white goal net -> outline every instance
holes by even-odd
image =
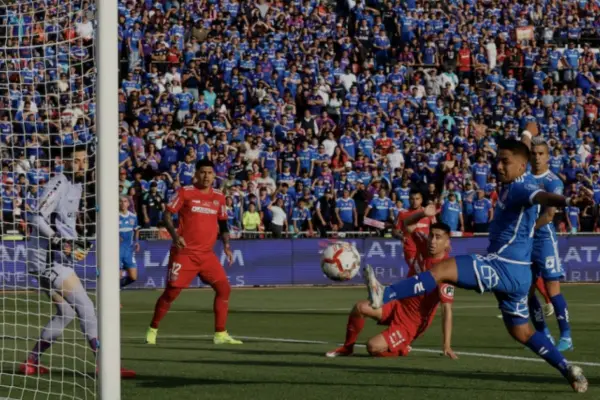
[[[94,246],[86,257],[75,257],[75,252],[95,242],[96,212],[96,136],[95,115],[96,111],[95,18],[95,0],[0,0],[0,157],[1,161],[0,192],[2,211],[0,218],[0,282],[2,293],[0,316],[1,341],[0,360],[0,399],[95,399],[97,391],[96,356],[90,347],[98,347],[82,331],[82,307],[72,306],[65,300],[58,313],[46,290],[40,290],[43,279],[55,280],[60,271],[51,277],[40,263],[38,276],[29,274],[32,247],[41,246],[33,221],[44,191],[55,176],[73,169],[68,160],[72,156],[64,150],[77,145],[85,147],[90,169],[74,181],[81,182],[82,194],[76,211],[62,217],[75,218],[76,231],[70,238],[79,240],[49,245],[58,250],[47,252],[51,258],[57,253],[72,260],[61,263],[75,271],[91,301],[90,305],[95,311],[97,274]],[[96,318],[89,308],[83,314],[84,318]]]

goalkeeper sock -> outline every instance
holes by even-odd
[[[128,275],[126,276],[121,278],[120,281],[120,287],[123,288],[129,285],[134,282],[136,282]]]
[[[344,345],[344,347],[353,348],[353,347],[357,340],[359,335],[363,329],[365,324],[365,319],[361,316],[354,314],[354,309],[350,315],[349,314],[346,330],[346,335]]]
[[[52,344],[56,340],[61,336],[64,330],[72,321],[75,318],[76,314],[72,307],[68,303],[65,302],[56,304],[56,313],[41,331],[40,338],[27,359],[32,362],[38,363],[41,356]]]
[[[231,288],[228,281],[225,279],[213,283],[211,286],[216,291],[213,306],[214,316],[215,332],[222,332],[226,330],[226,324],[228,316],[228,305],[229,297],[231,292]]]
[[[568,362],[544,334],[536,331],[525,344],[525,345],[551,365],[560,371],[563,376],[567,377],[568,369],[567,371]]]
[[[157,301],[155,308],[154,314],[151,322],[150,327],[156,329],[158,328],[160,322],[168,312],[170,308],[173,301],[178,297],[182,290],[181,288],[167,287]]]
[[[536,331],[546,333],[547,329],[548,329],[544,318],[543,313],[542,307],[536,295],[531,295],[528,300],[528,305],[530,312],[532,322]]]
[[[430,271],[427,271],[395,283],[389,286],[384,289],[384,299],[388,300],[398,300],[421,295],[429,293],[437,288],[437,284],[433,276]]]
[[[551,300],[554,307],[555,312],[557,320],[559,327],[561,337],[571,337],[571,332],[568,314],[567,304],[565,300],[563,295],[559,293],[558,295],[552,297]]]

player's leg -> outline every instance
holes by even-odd
[[[528,310],[529,308],[532,323],[536,331],[541,332],[547,336],[552,343],[554,343],[554,340],[546,323],[544,316],[543,308],[538,299],[536,295],[536,284],[534,283],[531,287],[529,291],[528,298]],[[532,278],[534,282],[536,282],[539,275],[539,271],[537,263],[532,264]]]
[[[516,340],[529,348],[561,373],[569,382],[575,392],[586,392],[588,384],[582,372],[581,368],[571,365],[551,342],[546,335],[533,329],[529,324],[529,317],[526,303],[527,297],[520,298],[521,294],[509,294],[495,292],[497,297],[505,325],[510,335]]]
[[[554,308],[549,295],[543,278],[540,276],[535,280],[535,285],[537,290],[543,297],[545,302],[542,306],[543,312],[544,312],[544,316],[548,317],[554,314]]]
[[[436,289],[439,283],[449,283],[461,288],[473,290],[484,291],[484,286],[481,279],[481,274],[478,270],[481,266],[483,256],[461,256],[447,259],[438,263],[430,270],[400,281],[389,286],[385,287],[378,282],[374,270],[369,266],[366,267],[364,276],[366,281],[372,306],[377,309],[383,304],[391,300],[400,300],[405,298],[418,296],[429,293]]]
[[[120,287],[123,288],[135,282],[138,278],[138,274],[136,261],[133,252],[128,251],[121,255],[121,267],[126,271],[126,275],[121,278],[120,283]]]
[[[214,320],[214,329],[215,333],[213,341],[216,344],[242,344],[242,342],[231,337],[226,330],[226,325],[228,317],[228,308],[231,289],[228,278],[223,267],[215,254],[211,253],[201,257],[195,256],[192,261],[200,266],[198,275],[202,281],[211,286],[215,292],[213,304]]]
[[[172,304],[180,294],[183,288],[187,288],[191,283],[197,274],[197,267],[192,264],[189,256],[178,254],[172,249],[169,264],[167,275],[167,286],[156,302],[153,316],[149,327],[146,334],[146,343],[154,345],[156,341],[159,324],[169,311]]]
[[[383,332],[370,338],[367,343],[367,351],[371,356],[378,357],[388,357],[407,356],[410,351],[410,342],[407,331],[399,324],[392,324]]]
[[[28,356],[26,362],[21,365],[19,370],[23,374],[28,375],[43,374],[48,373],[48,369],[40,365],[40,359],[44,352],[49,349],[52,345],[62,334],[64,330],[72,321],[75,318],[76,314],[72,307],[57,293],[52,294],[47,290],[43,290],[51,299],[56,309],[55,314],[42,330],[40,336],[33,349]]]
[[[386,304],[383,308],[375,309],[370,306],[368,300],[361,300],[355,304],[350,313],[347,322],[345,340],[342,346],[325,354],[327,357],[350,356],[353,352],[354,346],[358,338],[364,327],[365,322],[365,318],[371,318],[381,322],[384,313],[388,305]]]

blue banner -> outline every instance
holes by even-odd
[[[232,286],[307,285],[342,285],[361,284],[363,279],[359,275],[349,282],[335,283],[327,279],[322,273],[320,267],[320,254],[329,241],[316,239],[274,240],[238,240],[232,242],[233,252],[233,265],[226,265],[220,242],[215,249],[223,263]],[[594,236],[559,237],[559,253],[566,272],[566,282],[600,282],[600,257],[599,238]],[[370,238],[350,240],[362,254],[362,264],[372,264],[380,281],[387,283],[405,277],[408,269],[403,258],[402,244],[397,240],[391,239]],[[133,288],[161,288],[165,286],[170,245],[170,241],[144,241],[136,258],[139,270],[139,281],[128,287]],[[26,242],[13,242],[5,241],[0,244],[0,285],[3,289],[16,290],[37,287],[37,281],[26,273]],[[451,255],[468,254],[484,254],[488,243],[487,238],[452,238],[453,247]],[[96,282],[96,258],[94,253],[90,253],[84,263],[75,265],[75,270],[82,279],[88,289],[94,289]],[[203,283],[198,279],[193,282],[192,287],[202,287]],[[115,266],[100,266],[99,270],[110,268]]]

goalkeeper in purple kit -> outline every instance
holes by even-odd
[[[437,264],[430,270],[386,287],[379,283],[372,268],[366,267],[365,275],[372,307],[379,308],[389,299],[402,299],[430,293],[443,283],[453,284],[458,287],[483,292],[493,292],[497,299],[507,331],[516,340],[525,345],[558,370],[568,381],[574,391],[581,393],[587,391],[588,383],[580,367],[572,365],[568,362],[544,333],[536,331],[529,325],[528,295],[532,281],[531,265],[534,231],[540,207],[561,207],[591,204],[591,199],[585,198],[570,199],[558,194],[543,191],[534,177],[526,171],[531,152],[525,143],[512,139],[508,139],[500,144],[497,157],[498,176],[503,185],[490,227],[490,242],[487,255],[468,255],[447,259]]]

